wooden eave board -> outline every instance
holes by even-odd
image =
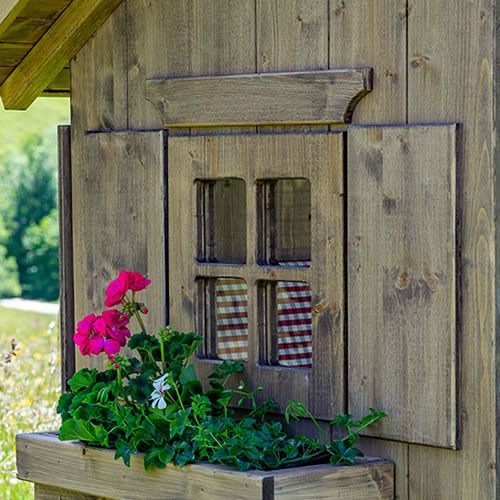
[[[39,95],[69,95],[70,88],[68,64],[71,58],[102,24],[121,1],[115,0],[106,2],[98,0],[85,2],[80,0],[0,0],[0,88],[5,107],[9,109],[25,109]]]

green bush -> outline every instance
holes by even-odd
[[[0,215],[0,298],[18,296],[21,294],[21,289],[19,281],[19,275],[17,265],[15,258],[8,256],[5,244],[9,236],[2,218]]]
[[[46,300],[57,300],[59,293],[59,243],[58,210],[54,209],[37,224],[31,224],[26,230],[23,237],[22,243],[25,253],[25,262],[26,266],[23,285],[23,296],[30,298],[42,298]]]
[[[6,253],[0,249],[0,269],[4,267],[9,276],[9,288],[2,292],[0,287],[0,294],[9,295],[19,294],[19,290],[11,286],[16,280],[20,283],[22,295],[28,298],[55,300],[58,296],[59,280],[57,215],[55,211],[57,204],[57,170],[56,149],[53,135],[30,134],[26,136],[18,149],[10,149],[0,153],[0,217],[4,222],[4,230],[7,234],[0,243],[6,248]],[[0,271],[0,280],[3,275]]]

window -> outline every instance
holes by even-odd
[[[273,397],[283,409],[290,399],[306,402],[318,418],[331,418],[342,409],[344,401],[344,360],[343,305],[344,301],[343,234],[343,139],[340,133],[285,134],[173,137],[169,139],[169,202],[168,206],[170,323],[177,328],[197,331],[203,335],[204,342],[195,362],[200,375],[206,377],[215,364],[225,359],[243,359],[248,363],[245,375],[252,386],[262,385],[269,391],[262,397]]]

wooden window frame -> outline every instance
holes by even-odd
[[[169,137],[168,150],[169,187],[168,202],[170,323],[176,328],[188,331],[196,330],[197,302],[196,278],[216,278],[227,277],[244,279],[248,287],[248,327],[249,343],[248,360],[243,379],[253,387],[260,385],[265,388],[260,397],[275,399],[283,411],[291,399],[306,403],[317,418],[328,419],[343,411],[345,402],[344,369],[344,207],[343,199],[344,141],[343,133],[280,134],[180,136]],[[257,243],[258,221],[258,181],[278,178],[308,178],[311,184],[311,266],[298,268],[259,264]],[[261,364],[262,329],[257,305],[260,282],[295,281],[309,283],[313,294],[313,361],[311,370]],[[197,262],[197,204],[195,183],[197,179],[236,178],[245,179],[247,189],[247,260],[245,265],[228,265]],[[197,357],[196,363],[201,379],[208,383],[208,375],[220,360]]]

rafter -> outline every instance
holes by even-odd
[[[60,16],[0,87],[0,93],[5,109],[25,110],[53,81],[87,41],[93,35],[123,0],[73,0]]]

